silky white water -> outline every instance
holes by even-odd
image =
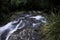
[[[20,17],[16,20],[12,21],[1,27],[0,28],[0,40],[4,40],[8,40],[9,38],[12,34],[13,33],[19,29],[21,29],[25,27],[26,29],[26,27],[39,28],[43,22],[44,25],[46,22],[46,18],[44,16],[38,15],[35,16],[31,15],[27,14],[29,15],[26,14],[26,15]],[[5,33],[6,33],[6,35],[2,37],[6,37],[3,39],[1,36]]]

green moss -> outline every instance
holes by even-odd
[[[47,20],[48,18],[47,22],[48,20],[47,24],[42,27],[42,35],[44,36],[43,39],[44,40],[60,40],[60,14],[56,14],[47,16],[48,17]]]

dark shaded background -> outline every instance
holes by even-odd
[[[10,21],[9,17],[15,13],[13,12],[20,11],[25,11],[32,10],[30,11],[34,10],[37,10],[45,12],[48,14],[52,13],[50,12],[52,11],[56,13],[57,12],[60,10],[60,1],[58,0],[0,0],[0,25],[4,24]]]

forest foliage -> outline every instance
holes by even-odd
[[[0,0],[0,24],[2,24],[3,22],[6,23],[9,20],[9,18],[11,15],[15,13],[11,13],[11,12],[15,12],[16,11],[40,10],[41,11],[47,12],[49,15],[51,11],[53,11],[56,12],[59,11],[60,8],[60,3],[59,0]],[[3,20],[3,19],[5,19]],[[4,21],[4,20],[6,20]]]

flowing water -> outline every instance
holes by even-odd
[[[35,15],[26,14],[22,16],[21,16],[17,19],[8,23],[5,25],[1,27],[0,28],[0,40],[9,40],[9,38],[13,33],[19,29],[20,30],[24,28],[30,27],[34,29],[40,28],[42,25],[46,23],[46,18],[44,16],[40,15],[37,15],[33,16]],[[34,40],[34,37],[33,38]]]

